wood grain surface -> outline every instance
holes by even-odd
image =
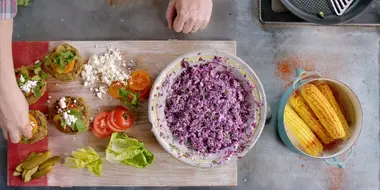
[[[210,169],[202,169],[186,165],[176,159],[169,154],[159,145],[151,131],[151,125],[148,119],[148,102],[146,101],[136,111],[136,122],[135,126],[128,130],[126,134],[143,142],[149,150],[153,152],[155,156],[153,164],[143,169],[138,169],[118,164],[113,164],[106,161],[104,153],[109,140],[104,140],[97,138],[90,132],[72,136],[60,132],[50,123],[48,144],[48,148],[52,151],[53,155],[60,155],[65,156],[70,155],[72,151],[78,148],[91,147],[101,154],[104,159],[103,172],[101,177],[96,177],[85,169],[71,169],[65,168],[61,165],[56,165],[54,170],[48,177],[48,186],[167,186],[237,186],[237,161],[221,167]],[[164,67],[177,57],[183,54],[191,51],[206,50],[216,50],[228,52],[232,54],[236,54],[236,43],[232,41],[119,41],[107,42],[93,41],[79,42],[71,41],[67,42],[77,48],[86,61],[91,55],[104,53],[108,47],[118,48],[123,58],[127,63],[133,59],[137,65],[136,69],[147,70],[154,79]],[[102,84],[84,87],[82,79],[69,83],[63,83],[52,78],[48,78],[48,84],[49,94],[52,98],[51,103],[63,96],[83,97],[90,106],[91,115],[93,116],[100,111],[109,110],[120,104],[117,100],[113,100],[108,95],[101,99],[97,99],[90,90],[90,87],[95,87]],[[65,42],[49,42],[49,49],[50,49]]]

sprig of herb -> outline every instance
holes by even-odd
[[[136,108],[138,102],[139,96],[139,92],[133,92],[124,88],[120,88],[118,93],[121,98],[121,101],[127,106],[132,108]]]

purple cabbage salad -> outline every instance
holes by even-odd
[[[220,57],[216,57],[211,61],[207,61],[200,59],[201,64],[192,66],[184,59],[182,63],[183,70],[180,75],[175,78],[174,82],[169,90],[165,105],[165,116],[169,127],[173,135],[179,142],[200,153],[216,153],[226,148],[232,148],[235,150],[242,148],[247,127],[246,123],[249,117],[255,113],[247,99],[251,92],[249,89],[244,89],[242,82],[234,76],[233,68],[222,65],[222,61]]]

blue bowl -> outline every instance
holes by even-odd
[[[352,147],[358,138],[362,127],[362,109],[359,101],[357,97],[352,90],[342,83],[331,79],[322,78],[320,74],[315,72],[305,72],[303,69],[299,68],[296,73],[297,75],[291,87],[288,88],[283,95],[280,100],[279,105],[277,112],[277,128],[279,135],[283,142],[289,149],[302,156],[315,158],[318,159],[323,159],[327,164],[332,165],[336,165],[340,168],[344,167],[344,165],[348,159],[352,156],[353,152],[353,147]],[[284,110],[289,98],[298,88],[307,83],[313,82],[316,81],[325,81],[337,87],[335,90],[339,90],[340,94],[344,95],[346,101],[345,106],[347,105],[350,112],[349,117],[350,121],[349,123],[351,130],[351,137],[346,141],[341,143],[332,151],[328,153],[324,154],[320,156],[313,156],[306,153],[299,148],[295,145],[293,143],[286,130],[284,123]],[[339,158],[342,154],[346,155],[341,159]]]

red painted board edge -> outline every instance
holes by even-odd
[[[7,180],[8,186],[47,186],[47,177],[45,176],[39,179],[34,179],[27,183],[23,182],[20,176],[13,176],[14,169],[32,152],[40,152],[48,150],[48,136],[40,142],[30,145],[22,144],[14,144],[8,141],[8,173]],[[13,42],[12,47],[12,52],[15,69],[24,65],[31,65],[35,64],[36,60],[42,60],[45,55],[49,49],[49,42],[45,41],[40,42],[36,41],[35,42],[27,41],[21,41],[17,42]],[[48,88],[44,95],[34,104],[29,106],[29,109],[35,110],[39,110],[44,113],[47,113],[48,109],[46,102],[48,99]]]

